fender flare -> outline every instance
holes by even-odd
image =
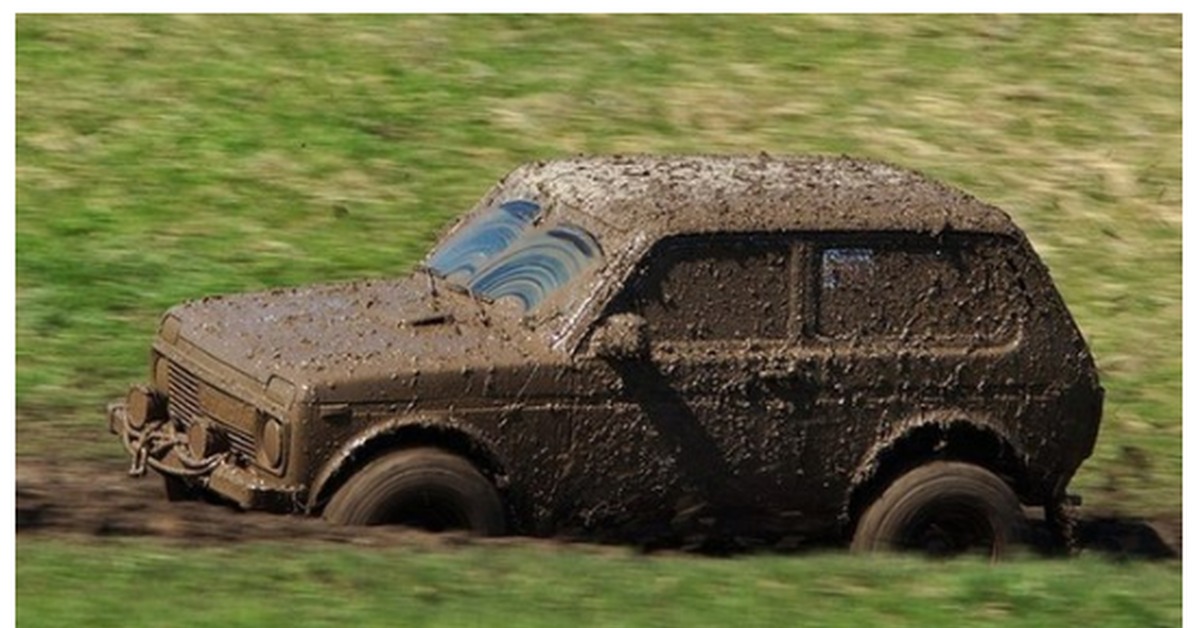
[[[1013,474],[1018,494],[1022,493],[1025,471],[1030,460],[1009,430],[989,416],[958,410],[938,410],[918,414],[893,424],[884,438],[879,439],[864,455],[853,473],[843,504],[840,517],[843,526],[850,526],[865,506],[864,501],[873,491],[873,485],[911,464],[903,458],[891,459],[904,454],[905,447],[913,447],[923,459],[933,459],[941,457],[979,464],[995,472]],[[993,446],[993,450],[965,451],[957,449],[963,438],[982,439],[981,443]]]
[[[359,433],[345,444],[325,463],[313,483],[303,510],[307,514],[318,512],[336,489],[358,468],[372,458],[379,450],[402,446],[405,441],[418,445],[444,446],[454,453],[463,455],[479,467],[481,472],[502,492],[508,485],[507,464],[497,454],[497,449],[492,442],[472,426],[448,417],[417,415],[394,418],[378,423]]]

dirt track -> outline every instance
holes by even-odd
[[[130,477],[121,463],[80,463],[52,464],[45,461],[21,460],[17,466],[16,499],[17,534],[88,536],[150,536],[212,543],[279,539],[364,543],[400,540],[429,542],[433,535],[381,528],[352,528],[331,526],[320,519],[242,511],[227,505],[202,502],[168,502],[165,496],[161,477],[154,473],[138,478]]]
[[[152,473],[142,478],[129,477],[120,463],[76,462],[57,464],[40,460],[20,459],[16,469],[16,522],[18,535],[105,536],[144,536],[213,543],[237,541],[277,540],[363,544],[401,543],[427,545],[454,545],[472,541],[457,535],[436,536],[393,528],[357,528],[332,526],[319,519],[239,511],[229,506],[199,502],[167,502],[160,477]],[[1182,551],[1182,519],[1181,515],[1138,518],[1085,510],[1081,514],[1078,536],[1083,552],[1101,552],[1123,558],[1179,558]],[[555,542],[538,539],[512,538],[486,541],[499,544]]]

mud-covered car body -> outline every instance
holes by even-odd
[[[404,447],[435,447],[469,460],[502,496],[508,532],[608,536],[710,532],[843,538],[867,504],[897,475],[927,460],[962,460],[984,467],[1007,481],[1025,505],[1058,506],[1077,467],[1091,453],[1101,414],[1102,393],[1088,348],[1030,243],[1005,213],[962,192],[886,164],[838,157],[584,157],[526,165],[511,173],[447,234],[420,268],[408,277],[201,299],[169,310],[153,343],[152,381],[110,408],[110,423],[133,453],[135,470],[147,466],[250,508],[319,514],[335,491],[372,459]]]

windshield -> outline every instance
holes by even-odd
[[[517,200],[484,210],[437,247],[425,265],[430,271],[477,294],[493,299],[513,298],[519,301],[526,312],[532,310],[554,292],[602,261],[602,251],[592,235],[580,227],[569,223],[542,224],[539,220],[543,213],[540,206],[530,201]]]

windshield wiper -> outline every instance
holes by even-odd
[[[417,271],[426,275],[428,283],[429,293],[432,298],[436,299],[438,296],[438,288],[439,284],[453,292],[466,295],[474,300],[489,304],[493,303],[493,299],[487,295],[472,290],[467,286],[451,280],[447,278],[432,267],[422,263],[417,265]]]
[[[436,299],[438,295],[435,278],[435,272],[432,268],[423,263],[418,263],[416,271],[426,275],[428,288],[430,296]]]

